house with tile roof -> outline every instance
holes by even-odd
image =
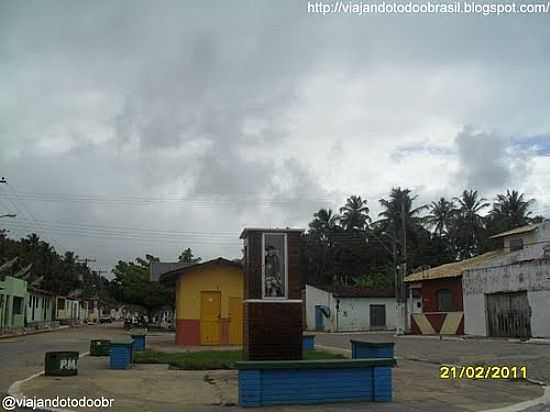
[[[329,286],[319,286],[306,284],[304,292],[305,298],[304,308],[306,329],[313,331],[345,332],[350,331],[391,330],[396,329],[397,321],[397,307],[394,288],[376,288]]]

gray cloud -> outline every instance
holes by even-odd
[[[530,171],[528,153],[513,149],[512,139],[485,132],[478,132],[468,127],[462,130],[456,137],[455,141],[458,149],[459,163],[458,178],[465,186],[482,190],[503,190],[526,181]]]
[[[59,1],[20,2],[4,1],[0,5],[0,170],[21,192],[64,193],[74,197],[87,194],[95,199],[87,202],[55,202],[29,197],[23,199],[39,220],[192,232],[235,233],[233,244],[212,236],[202,242],[182,235],[180,245],[145,239],[122,241],[56,233],[58,245],[100,258],[105,267],[118,258],[129,258],[149,252],[167,259],[177,256],[178,248],[192,246],[203,257],[226,255],[233,258],[241,252],[237,236],[243,225],[305,225],[318,207],[338,207],[349,193],[365,194],[374,209],[380,193],[387,193],[393,185],[415,187],[428,194],[454,187],[456,182],[491,190],[527,179],[537,191],[548,172],[542,165],[532,174],[526,162],[539,155],[497,136],[545,136],[549,130],[550,60],[548,16],[505,16],[491,19],[474,16],[308,16],[305,3],[251,1],[235,3],[108,1],[87,2]],[[99,202],[98,198],[191,198],[199,201],[141,202]],[[496,133],[478,134],[466,129],[457,134],[464,123]]]

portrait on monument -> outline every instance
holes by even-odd
[[[263,298],[286,298],[286,271],[287,267],[286,256],[286,235],[281,233],[273,233],[275,234],[265,233],[263,240],[264,255],[263,270]]]

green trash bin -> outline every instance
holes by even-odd
[[[109,340],[102,339],[98,339],[96,340],[91,340],[90,345],[90,355],[93,356],[108,356],[110,355],[110,351],[111,341]]]
[[[46,352],[45,357],[45,376],[73,376],[78,374],[78,366],[79,352],[61,351],[56,352]]]

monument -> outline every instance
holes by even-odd
[[[244,360],[302,360],[303,347],[302,300],[301,292],[303,280],[301,271],[302,229],[245,228],[240,235],[244,245],[243,254],[244,288],[243,344]]]

